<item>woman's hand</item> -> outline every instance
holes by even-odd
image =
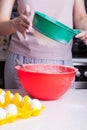
[[[29,16],[28,18],[29,14],[30,11],[29,6],[27,6],[24,13],[19,16],[20,17],[15,18],[12,20],[11,21],[12,25],[15,30],[15,31],[19,31],[24,37],[25,39],[26,37],[26,32],[29,31],[29,28],[31,24],[29,20]]]
[[[79,38],[87,45],[87,31],[82,31],[81,33],[76,35],[76,36],[74,37]]]

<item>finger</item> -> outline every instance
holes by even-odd
[[[29,29],[29,25],[26,23],[21,23],[21,27],[19,28],[23,28],[26,29],[24,30]]]
[[[26,5],[26,6],[25,10],[23,14],[27,16],[28,17],[29,17],[30,9],[29,5]]]
[[[79,38],[84,36],[84,33],[83,32],[78,34],[74,37]]]
[[[30,21],[29,20],[25,15],[21,15],[20,18],[20,23],[25,23],[29,25],[30,25]]]
[[[82,35],[84,36],[80,37],[81,40],[86,41],[87,40],[87,36],[86,35]]]
[[[75,36],[78,38],[86,38],[87,36],[87,31],[84,31],[79,34]]]

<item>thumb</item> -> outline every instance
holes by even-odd
[[[30,12],[30,8],[29,5],[26,5],[26,6],[25,10],[23,14],[27,16],[28,17]]]

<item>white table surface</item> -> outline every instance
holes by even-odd
[[[71,89],[67,91],[60,99],[52,101],[41,101],[41,103],[47,108],[41,112],[40,116],[35,117],[31,117],[28,119],[26,119],[18,120],[12,123],[1,126],[0,125],[0,130],[33,130],[87,130],[87,90],[85,89],[74,89],[76,90]],[[22,92],[24,96],[25,93],[26,92]]]

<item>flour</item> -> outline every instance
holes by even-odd
[[[38,44],[45,46],[47,46],[52,47],[57,45],[55,44],[59,44],[57,42],[47,37],[35,30],[34,31],[34,35],[36,38],[38,42]]]

